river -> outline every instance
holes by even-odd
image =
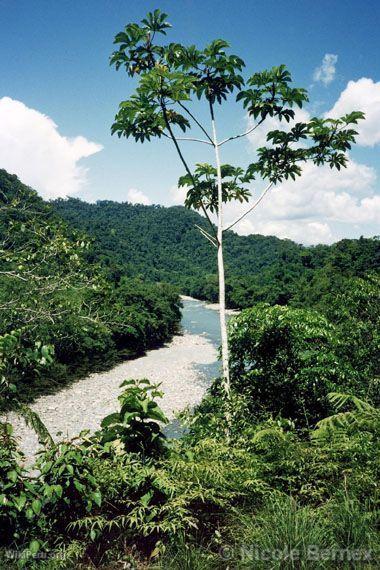
[[[144,356],[124,362],[105,372],[93,373],[56,393],[38,398],[31,407],[38,413],[54,438],[72,437],[85,429],[93,431],[99,428],[102,418],[118,409],[117,397],[120,393],[120,383],[127,378],[147,378],[155,383],[160,383],[164,396],[159,403],[171,421],[167,434],[174,437],[178,434],[174,415],[187,406],[192,407],[201,401],[205,391],[219,371],[217,351],[220,341],[218,312],[203,302],[184,296],[181,325],[182,332],[161,348],[149,351]],[[24,423],[22,419],[10,413],[9,421],[13,424],[22,449],[29,461],[38,447],[37,437]]]
[[[217,349],[219,349],[220,343],[220,334],[219,313],[205,302],[185,297],[182,300],[183,306],[181,324],[182,331],[186,334],[195,335],[202,335]],[[220,370],[220,364],[216,357],[212,363],[195,365],[207,387],[210,381],[218,375]]]

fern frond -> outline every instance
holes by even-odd
[[[351,404],[359,411],[373,411],[376,409],[368,403],[354,396],[349,394],[345,394],[341,393],[331,392],[328,396],[329,401],[333,404],[336,410],[339,410],[346,406],[346,405]]]
[[[346,411],[341,411],[329,417],[323,419],[316,424],[316,429],[312,435],[312,439],[319,440],[330,436],[337,437],[347,437],[347,430],[358,429],[373,431],[379,430],[380,426],[380,411],[367,402],[349,394],[334,393],[328,394],[329,400],[338,411],[351,404],[354,409]]]
[[[39,441],[42,445],[50,447],[54,445],[54,441],[47,428],[41,419],[39,415],[35,412],[28,406],[24,404],[19,403],[15,411],[21,415],[25,421],[28,427],[34,430],[38,437]]]
[[[271,440],[282,441],[286,439],[285,435],[282,431],[275,427],[270,427],[261,429],[254,434],[252,438],[252,443],[259,443],[266,440]]]

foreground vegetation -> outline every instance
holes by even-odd
[[[168,440],[162,431],[167,421],[159,406],[160,390],[146,381],[127,380],[121,387],[119,410],[104,419],[96,434],[82,433],[72,440],[53,442],[38,418],[19,400],[29,383],[47,383],[65,363],[62,354],[96,355],[95,347],[136,350],[167,337],[173,329],[178,313],[177,296],[165,285],[146,284],[133,277],[111,280],[104,266],[89,262],[93,246],[59,220],[31,191],[20,184],[16,178],[3,173],[2,237],[4,246],[10,244],[2,260],[1,286],[5,328],[1,337],[1,396],[3,404],[23,414],[38,433],[43,446],[35,465],[26,470],[9,422],[0,423],[0,568],[88,569],[93,568],[203,569],[248,568],[378,568],[380,549],[378,534],[380,412],[379,407],[379,276],[372,268],[372,259],[360,278],[329,267],[313,272],[298,294],[298,307],[258,303],[230,320],[229,331],[232,398],[228,411],[232,427],[227,435],[220,380],[216,379],[199,408],[183,414],[181,420],[188,430],[181,440]],[[302,298],[301,292],[310,299],[318,287],[311,309]],[[361,248],[360,242],[351,241],[352,248]],[[12,214],[16,198],[18,211]],[[24,257],[32,262],[23,266]]]
[[[226,441],[220,407],[215,414],[213,396],[209,397],[190,419],[190,433],[181,441],[166,441],[157,422],[166,420],[154,400],[159,394],[149,383],[130,381],[120,397],[121,411],[105,419],[99,432],[91,437],[84,433],[78,438],[52,445],[40,454],[37,463],[40,475],[32,477],[20,467],[20,458],[9,425],[2,425],[1,482],[2,565],[8,568],[123,568],[268,568],[268,560],[271,568],[377,568],[379,545],[376,529],[378,521],[379,439],[379,411],[366,401],[340,394],[332,394],[328,397],[338,413],[323,420],[313,429],[297,430],[296,423],[278,416],[259,421],[247,412],[245,399],[237,399],[233,431]]]

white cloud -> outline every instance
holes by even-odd
[[[174,186],[169,189],[169,201],[168,205],[184,205],[184,203],[187,193],[187,189],[186,187],[182,187],[178,188],[177,186]]]
[[[380,142],[380,82],[375,82],[369,78],[362,78],[357,81],[349,81],[346,87],[333,107],[326,115],[335,118],[352,111],[363,111],[366,116],[365,121],[360,121],[356,129],[359,133],[357,140],[358,144],[365,146],[372,146]]]
[[[330,84],[334,80],[336,69],[336,64],[338,59],[338,55],[326,53],[323,58],[321,65],[315,69],[313,76],[313,80],[318,82],[322,82],[326,86]]]
[[[132,188],[128,190],[127,197],[128,202],[134,204],[151,205],[151,201],[148,196],[141,191],[137,189]]]
[[[242,235],[248,235],[254,233],[258,233],[264,235],[274,235],[281,238],[287,238],[299,243],[309,244],[328,243],[334,241],[333,235],[331,229],[327,223],[315,222],[301,220],[296,223],[289,223],[287,220],[283,221],[278,221],[266,222],[260,221],[256,224],[249,220],[243,220],[238,228],[238,233]]]
[[[374,169],[350,159],[347,168],[340,171],[332,170],[327,166],[318,167],[310,163],[303,166],[303,176],[295,181],[287,181],[270,191],[257,209],[236,227],[237,232],[241,234],[258,233],[292,239],[306,244],[329,243],[352,234],[353,225],[358,235],[368,233],[368,228],[380,224],[380,196],[375,194],[374,187],[376,180],[376,173]],[[226,226],[245,210],[240,206],[228,206],[226,210]]]
[[[18,175],[23,182],[33,187],[45,198],[51,198],[62,197],[75,194],[83,188],[87,181],[87,169],[77,163],[82,159],[90,156],[100,151],[102,146],[88,140],[81,135],[71,139],[61,135],[52,119],[36,110],[28,107],[21,102],[4,96],[0,101],[0,167]]]

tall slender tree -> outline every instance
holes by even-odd
[[[199,226],[200,233],[217,249],[219,285],[220,322],[222,346],[223,385],[227,399],[230,395],[229,360],[225,303],[225,276],[223,256],[223,235],[256,208],[273,186],[289,178],[294,180],[302,174],[301,164],[310,161],[317,165],[327,164],[339,170],[347,164],[347,154],[358,133],[351,127],[365,116],[360,112],[353,112],[338,119],[314,118],[307,122],[295,122],[295,108],[301,108],[308,99],[307,90],[293,86],[291,76],[284,64],[243,78],[244,62],[238,55],[228,54],[229,43],[217,38],[203,49],[174,43],[165,44],[161,41],[170,27],[166,15],[159,10],[147,14],[140,23],[129,23],[115,38],[116,49],[109,62],[118,69],[124,68],[130,77],[138,77],[136,91],[126,100],[121,103],[111,130],[120,137],[131,137],[142,143],[156,137],[171,140],[186,172],[179,180],[179,185],[187,188],[186,206],[201,211],[206,218],[209,228]],[[226,143],[248,136],[269,118],[276,118],[283,127],[267,133],[267,145],[257,149],[256,160],[244,168],[221,163],[221,149]],[[248,115],[251,125],[246,131],[220,140],[217,135],[216,108],[221,107],[232,95]],[[214,165],[201,162],[192,168],[183,151],[183,143],[192,143],[214,150]],[[224,225],[223,204],[235,200],[248,203],[247,210],[228,226]],[[199,118],[199,109],[204,102],[210,121],[208,128]],[[262,189],[257,198],[250,204],[253,180]],[[216,228],[212,221],[213,213],[217,218]],[[200,134],[191,134],[197,129]],[[183,136],[188,131],[192,136]]]

